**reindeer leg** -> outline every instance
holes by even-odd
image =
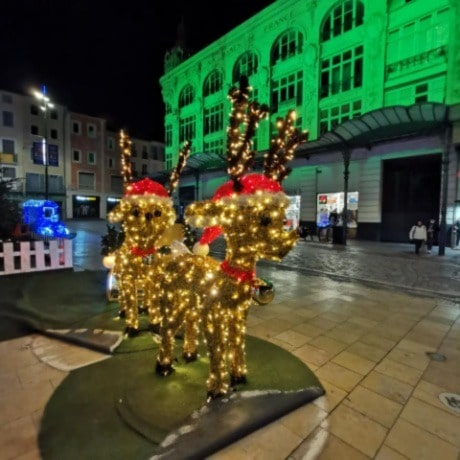
[[[220,303],[215,303],[211,310],[205,309],[209,312],[204,315],[203,321],[204,323],[204,331],[208,348],[210,363],[210,373],[207,382],[207,394],[208,400],[218,398],[224,396],[228,390],[228,376],[226,358],[227,360],[227,347],[225,337],[225,333],[228,326],[228,314],[221,307]]]
[[[160,329],[161,343],[156,363],[156,373],[163,376],[171,375],[174,371],[173,364],[172,365],[173,360],[175,340],[175,336],[183,321],[185,312],[174,307],[181,304],[179,302],[174,296],[163,305],[166,307],[162,316]]]
[[[125,321],[126,326],[125,330],[129,337],[134,337],[139,333],[138,328],[139,327],[138,320],[137,290],[135,282],[131,279],[132,280],[127,280],[126,287],[127,285],[126,294],[126,306],[125,310],[126,314]]]
[[[245,336],[246,332],[245,328],[248,311],[247,305],[245,304],[242,306],[238,307],[238,313],[234,318],[230,320],[229,327],[229,348],[230,346],[229,355],[231,356],[230,365],[230,378],[231,386],[233,387],[239,384],[243,384],[247,382],[246,352],[245,351]]]
[[[190,306],[185,315],[184,322],[184,341],[183,352],[182,356],[187,363],[196,361],[198,357],[197,346],[198,348],[199,321],[199,317],[197,307],[197,297],[193,295],[193,299],[189,300]]]

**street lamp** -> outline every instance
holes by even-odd
[[[42,91],[35,91],[34,95],[41,102],[40,109],[42,110],[44,117],[44,135],[42,139],[42,153],[43,163],[45,166],[45,200],[48,200],[49,194],[49,178],[48,173],[49,157],[48,152],[47,133],[47,129],[48,109],[53,108],[54,104],[52,103],[47,95],[47,90],[46,86],[42,86]]]

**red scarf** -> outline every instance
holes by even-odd
[[[225,260],[220,265],[221,269],[224,273],[240,282],[244,282],[253,284],[256,281],[255,272],[254,270],[243,270],[230,266],[229,262]]]
[[[143,249],[136,247],[132,247],[131,250],[131,254],[135,256],[144,257],[154,254],[156,252],[156,248],[148,249]]]

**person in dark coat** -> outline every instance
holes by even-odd
[[[427,226],[427,242],[426,240],[427,248],[427,252],[430,253],[433,245],[434,245],[437,240],[438,233],[439,229],[439,226],[435,219],[430,219]]]

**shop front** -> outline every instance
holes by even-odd
[[[100,197],[95,196],[77,195],[73,195],[72,200],[73,218],[79,218],[83,219],[88,218],[100,218]]]

